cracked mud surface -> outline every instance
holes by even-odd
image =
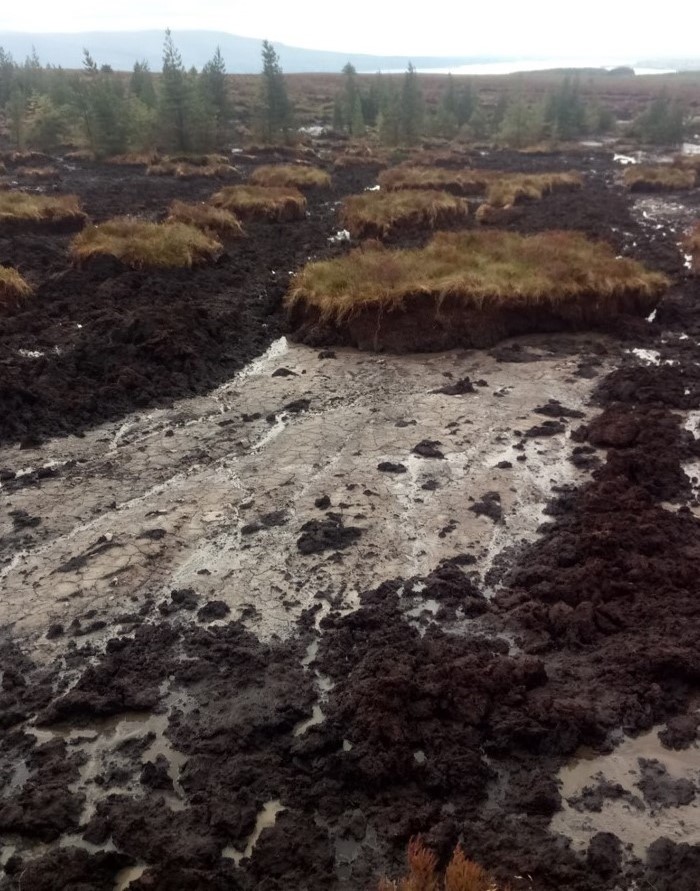
[[[654,318],[605,335],[532,335],[481,351],[395,356],[313,350],[264,334],[265,353],[232,377],[217,366],[220,386],[167,405],[142,407],[72,436],[0,448],[0,889],[371,889],[382,873],[398,873],[408,838],[419,832],[443,859],[457,843],[517,889],[697,891],[700,872],[699,660],[700,474],[697,281],[686,278],[675,243],[678,216],[645,216],[611,186],[613,169],[602,160],[591,191],[568,197],[572,220],[600,222],[607,194],[618,247],[679,276]],[[555,202],[529,207],[517,225],[553,225],[565,211]]]

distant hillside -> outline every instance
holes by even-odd
[[[83,48],[87,47],[98,64],[109,64],[116,70],[130,70],[135,61],[146,59],[154,72],[161,69],[164,31],[139,31],[135,32],[98,32],[41,34],[10,32],[0,32],[0,45],[20,62],[35,49],[42,62],[66,68],[80,68]],[[173,37],[187,67],[194,66],[201,68],[219,44],[229,73],[258,73],[261,67],[261,40],[214,31],[175,31]],[[286,73],[339,71],[349,61],[360,71],[373,71],[405,68],[409,58],[404,56],[379,56],[311,50],[274,43]],[[443,68],[499,60],[492,57],[414,57],[410,60],[419,68]]]

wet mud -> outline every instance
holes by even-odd
[[[398,874],[409,838],[418,833],[446,861],[457,843],[515,889],[595,891],[697,891],[700,868],[699,652],[700,492],[696,283],[684,275],[681,255],[673,288],[652,319],[603,335],[533,334],[485,351],[390,358],[278,345],[215,392],[89,430],[97,415],[73,425],[83,436],[3,448],[1,498],[12,514],[1,528],[2,637],[0,649],[0,888],[171,889],[372,889],[382,873]],[[612,191],[609,206],[625,220],[619,248],[669,271],[676,238],[673,220],[647,223],[628,196]],[[21,434],[40,437],[54,429],[48,421]],[[547,203],[526,208],[532,212],[544,225]]]

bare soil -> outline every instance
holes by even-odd
[[[1,252],[40,280],[44,311],[11,316],[3,327],[0,545],[0,856],[2,889],[372,889],[383,872],[398,874],[409,837],[420,832],[444,861],[460,839],[466,851],[517,889],[697,891],[700,868],[699,686],[700,444],[696,436],[700,410],[698,281],[687,277],[677,243],[682,220],[663,205],[647,217],[616,185],[611,159],[597,155],[579,160],[590,182],[579,194],[548,196],[512,224],[522,232],[570,225],[611,240],[619,250],[675,277],[653,320],[640,319],[605,333],[527,335],[484,350],[387,357],[285,344],[280,299],[291,264],[346,248],[326,242],[335,229],[331,206],[313,204],[306,224],[256,230],[217,267],[169,277],[96,267],[79,273],[65,268],[63,235],[3,239]],[[198,198],[209,187],[105,172],[105,214],[131,210],[159,215],[173,197]],[[70,185],[97,214],[102,171],[84,167]],[[335,195],[364,182],[338,178]],[[588,758],[595,772],[566,773]],[[536,170],[542,158],[512,160]]]

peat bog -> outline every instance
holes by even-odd
[[[283,304],[293,273],[310,262],[342,257],[358,245],[337,238],[341,201],[375,184],[376,168],[326,163],[332,185],[306,191],[307,215],[297,221],[249,220],[214,263],[185,270],[132,269],[110,258],[73,266],[68,258],[71,231],[0,231],[0,261],[19,270],[34,292],[0,311],[0,587],[0,889],[375,889],[382,875],[401,876],[409,840],[419,834],[444,868],[457,846],[513,889],[696,891],[700,868],[699,639],[700,494],[700,284],[683,257],[686,219],[698,216],[698,190],[640,201],[625,188],[611,152],[593,151],[544,156],[495,151],[478,158],[478,168],[524,173],[579,171],[584,187],[526,202],[501,228],[524,236],[554,230],[580,232],[670,278],[651,315],[623,313],[597,330],[546,330],[450,353],[360,353],[327,331],[297,343]],[[222,186],[208,179],[146,176],[144,169],[59,161],[61,193],[74,194],[94,223],[125,215],[162,222],[173,201],[203,202]],[[408,225],[386,234],[388,248],[423,248],[435,233]],[[625,783],[606,764],[627,745],[632,747]],[[243,183],[260,158],[235,163]],[[579,786],[566,772],[591,762]]]

